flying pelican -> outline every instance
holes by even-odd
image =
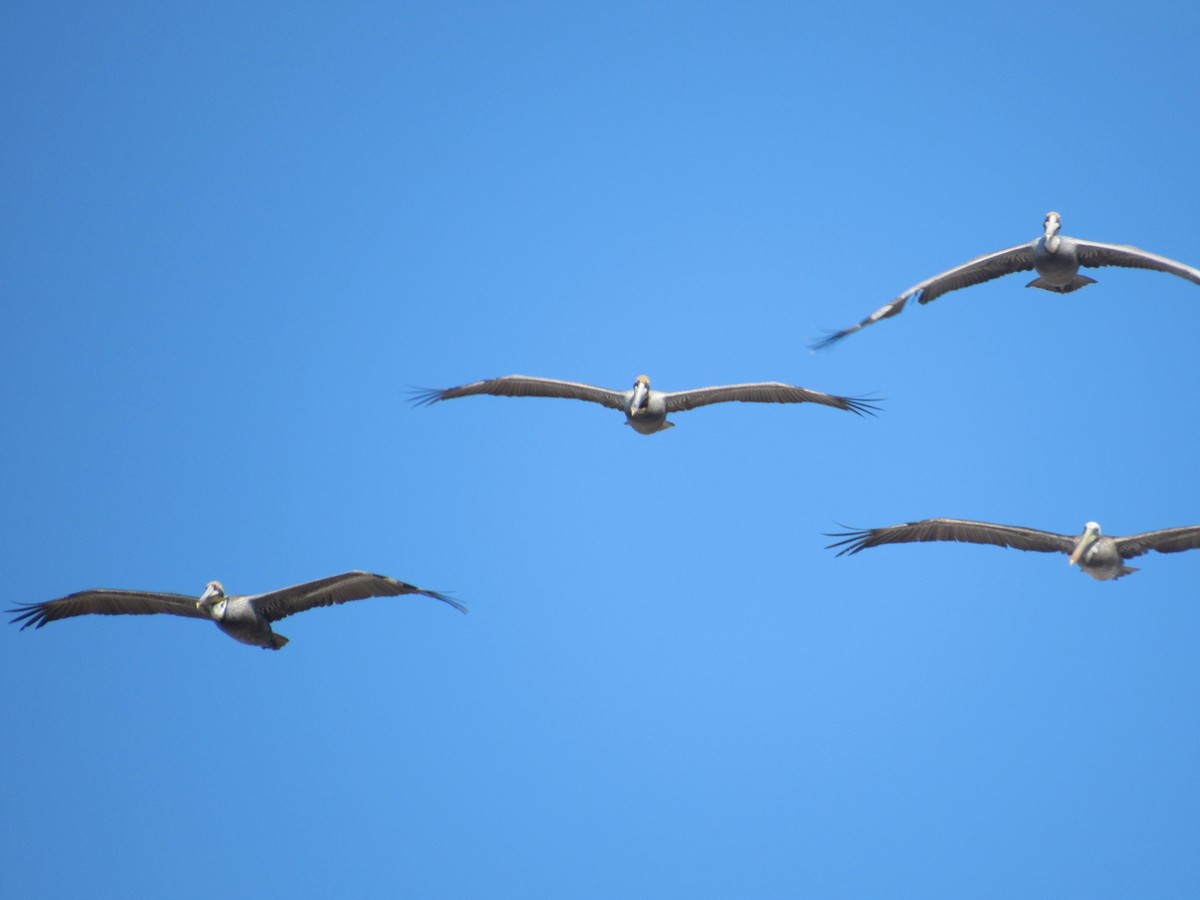
[[[1096,281],[1092,278],[1077,274],[1081,265],[1089,268],[1109,266],[1158,270],[1179,276],[1200,285],[1200,269],[1131,246],[1094,242],[1060,235],[1061,215],[1052,211],[1045,216],[1043,236],[1031,242],[981,256],[918,283],[856,325],[833,333],[814,343],[814,349],[824,349],[868,325],[899,314],[914,295],[922,305],[951,291],[992,280],[1011,273],[1036,269],[1039,277],[1025,285],[1063,294],[1072,292]]]
[[[225,633],[240,642],[278,651],[289,639],[272,631],[271,623],[290,615],[317,607],[374,597],[418,594],[440,600],[465,613],[466,607],[448,596],[419,588],[385,576],[358,571],[341,574],[257,595],[226,595],[220,582],[210,581],[199,599],[178,594],[106,589],[86,590],[55,600],[19,606],[9,611],[17,614],[11,623],[23,622],[22,630],[32,625],[40,628],[48,622],[87,614],[134,615],[162,613],[211,620]]]
[[[853,554],[867,548],[892,543],[954,541],[987,544],[1039,552],[1058,552],[1069,554],[1069,565],[1079,564],[1081,570],[1097,580],[1105,581],[1119,578],[1138,570],[1123,564],[1125,560],[1139,556],[1151,550],[1168,553],[1200,548],[1200,526],[1172,528],[1121,537],[1102,536],[1099,524],[1087,521],[1082,536],[1076,537],[1022,527],[947,518],[935,518],[882,528],[858,530],[826,535],[843,539],[828,545],[828,549],[842,547],[838,555]]]
[[[503,396],[535,396],[585,400],[624,411],[626,423],[642,434],[648,435],[673,427],[674,423],[667,421],[667,415],[711,404],[730,401],[792,403],[813,402],[860,414],[872,414],[878,407],[864,399],[843,397],[776,382],[751,383],[708,387],[670,393],[652,390],[647,375],[639,375],[630,390],[620,391],[575,382],[516,375],[512,375],[441,390],[422,389],[413,393],[417,405],[428,405],[439,401],[480,394]]]

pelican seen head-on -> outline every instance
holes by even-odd
[[[622,411],[625,415],[627,424],[640,434],[649,435],[674,427],[667,415],[711,404],[732,401],[766,403],[816,403],[861,415],[873,413],[879,408],[867,399],[838,396],[778,382],[760,382],[706,387],[674,392],[664,392],[652,389],[649,377],[643,374],[638,376],[629,390],[622,391],[576,382],[519,375],[504,376],[446,389],[419,389],[413,392],[415,403],[425,405],[456,398],[484,394],[513,397],[546,397],[584,400]]]
[[[879,321],[899,314],[910,299],[916,298],[918,303],[925,304],[949,292],[986,282],[1016,272],[1036,270],[1038,276],[1026,285],[1061,294],[1071,293],[1096,281],[1079,273],[1080,267],[1096,268],[1110,266],[1161,271],[1200,284],[1200,269],[1132,246],[1097,242],[1061,235],[1062,220],[1059,212],[1051,211],[1044,218],[1043,235],[1032,241],[975,258],[916,284],[857,324],[830,334],[813,343],[814,350],[826,349],[851,334]]]
[[[880,528],[858,530],[826,535],[842,539],[828,545],[829,549],[840,548],[838,555],[854,554],[868,548],[894,543],[949,541],[992,545],[1036,552],[1060,552],[1068,555],[1068,562],[1096,580],[1105,581],[1114,580],[1139,570],[1124,563],[1151,550],[1163,553],[1171,553],[1200,548],[1200,525],[1165,529],[1120,537],[1104,536],[1095,520],[1087,522],[1082,535],[1075,537],[1029,528],[966,520],[935,518]]]

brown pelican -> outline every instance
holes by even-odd
[[[1200,526],[1172,528],[1121,537],[1102,536],[1099,524],[1093,521],[1086,523],[1083,534],[1075,537],[1028,528],[965,520],[935,518],[883,528],[858,530],[826,535],[843,539],[829,545],[829,549],[843,547],[838,555],[853,554],[867,548],[892,543],[954,541],[987,544],[1039,552],[1058,552],[1069,554],[1069,564],[1079,564],[1081,570],[1097,580],[1113,580],[1138,570],[1123,564],[1125,560],[1139,556],[1151,550],[1168,553],[1200,548]]]
[[[39,628],[51,621],[87,614],[134,615],[162,613],[211,620],[226,634],[243,643],[278,651],[289,639],[272,631],[271,623],[290,615],[317,607],[374,597],[418,594],[440,600],[465,613],[466,609],[461,603],[443,594],[422,589],[388,577],[360,571],[353,571],[257,595],[227,595],[219,581],[209,582],[199,599],[178,594],[106,589],[87,590],[46,602],[19,606],[9,611],[17,614],[11,623],[23,622],[22,630],[32,625]]]
[[[878,407],[864,399],[837,396],[776,382],[751,383],[708,387],[669,393],[652,390],[648,376],[639,375],[630,390],[620,391],[574,382],[517,375],[512,375],[441,390],[417,390],[414,395],[417,404],[431,404],[438,401],[480,394],[504,396],[535,396],[585,400],[624,411],[626,423],[642,434],[648,435],[673,427],[666,415],[716,403],[732,401],[787,403],[813,402],[860,414],[872,414]]]
[[[1044,235],[1034,241],[981,256],[918,283],[856,325],[833,333],[814,343],[814,349],[824,349],[868,325],[899,314],[909,299],[916,295],[919,303],[925,304],[948,292],[988,281],[1011,273],[1036,269],[1040,276],[1026,285],[1064,294],[1094,283],[1095,279],[1077,274],[1081,265],[1089,268],[1109,266],[1158,270],[1179,276],[1200,285],[1200,269],[1131,246],[1094,242],[1060,235],[1061,218],[1058,212],[1049,212],[1044,219]]]

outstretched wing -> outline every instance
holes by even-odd
[[[916,284],[857,324],[833,333],[813,344],[814,350],[826,349],[851,334],[873,323],[900,314],[907,301],[915,296],[919,303],[925,304],[949,292],[995,279],[1016,272],[1034,269],[1033,250],[1038,242],[1034,241],[978,257]]]
[[[843,539],[827,546],[827,550],[842,546],[838,555],[853,554],[867,548],[894,543],[948,541],[989,544],[1029,551],[1072,553],[1077,540],[1069,536],[1022,527],[975,521],[944,518],[934,518],[911,523],[905,523],[888,527],[865,530],[856,530],[825,535]]]
[[[623,409],[625,393],[581,383],[518,375],[511,375],[446,389],[419,389],[413,392],[414,402],[419,405],[427,405],[443,400],[482,394],[516,397],[526,397],[533,396],[585,400],[616,409]]]
[[[1113,539],[1122,558],[1127,559],[1142,555],[1151,550],[1164,553],[1179,552],[1192,549],[1200,549],[1200,526],[1187,526],[1142,533]]]
[[[711,404],[732,401],[767,403],[799,403],[812,402],[856,413],[873,415],[879,407],[865,399],[844,397],[777,382],[762,382],[708,387],[663,394],[668,414]]]
[[[1164,272],[1182,277],[1200,285],[1200,270],[1174,260],[1127,245],[1119,245],[1073,239],[1080,264],[1086,267],[1114,266],[1155,270]]]
[[[22,622],[22,629],[32,625],[39,628],[51,621],[89,614],[114,615],[141,615],[162,613],[197,618],[208,619],[208,615],[196,606],[197,598],[179,594],[105,589],[94,589],[75,593],[55,600],[18,606],[9,611],[17,614],[10,622]]]
[[[450,605],[461,612],[466,613],[466,607],[458,601],[446,595],[417,587],[389,577],[361,571],[353,571],[245,598],[257,611],[270,622],[317,607],[376,597],[417,594],[439,600]]]

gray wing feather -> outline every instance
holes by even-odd
[[[196,607],[197,598],[179,594],[105,589],[93,589],[72,594],[55,600],[18,606],[8,611],[18,614],[10,621],[14,623],[21,622],[23,629],[32,625],[39,628],[51,621],[89,614],[116,615],[170,614],[187,617],[207,619],[209,615]]]
[[[935,518],[881,528],[850,531],[825,535],[843,539],[827,546],[827,550],[842,547],[837,555],[854,554],[864,549],[893,543],[951,541],[987,544],[1029,551],[1072,553],[1077,539],[1069,536],[1022,527],[975,521],[944,518]]]
[[[1200,549],[1200,525],[1159,530],[1122,537],[1113,538],[1119,552],[1123,558],[1127,559],[1142,555],[1151,550],[1164,553],[1179,552],[1192,549]]]
[[[1200,269],[1127,245],[1119,245],[1073,239],[1080,264],[1087,267],[1114,266],[1155,270],[1177,275],[1200,285]]]
[[[668,413],[683,411],[710,404],[733,401],[767,403],[797,403],[812,402],[856,413],[873,415],[879,407],[862,398],[849,398],[776,382],[762,382],[708,387],[663,394]]]
[[[995,279],[1015,272],[1032,270],[1035,265],[1033,252],[1036,245],[1034,241],[978,257],[917,284],[900,296],[902,300],[918,294],[918,303],[927,303],[949,292]]]
[[[1034,241],[977,257],[916,284],[857,324],[842,330],[836,331],[814,343],[814,350],[826,349],[850,334],[876,322],[899,314],[909,299],[916,297],[919,303],[925,304],[949,292],[995,279],[1016,272],[1034,269],[1033,249],[1037,245]]]
[[[419,389],[413,392],[414,402],[419,405],[428,405],[439,401],[482,394],[515,397],[547,397],[586,400],[616,409],[623,409],[625,393],[582,383],[517,375],[511,375],[446,389]]]
[[[395,596],[410,594],[418,594],[445,602],[464,614],[467,610],[462,603],[444,594],[427,590],[384,576],[361,571],[353,571],[245,598],[269,623],[314,608],[374,597]]]

